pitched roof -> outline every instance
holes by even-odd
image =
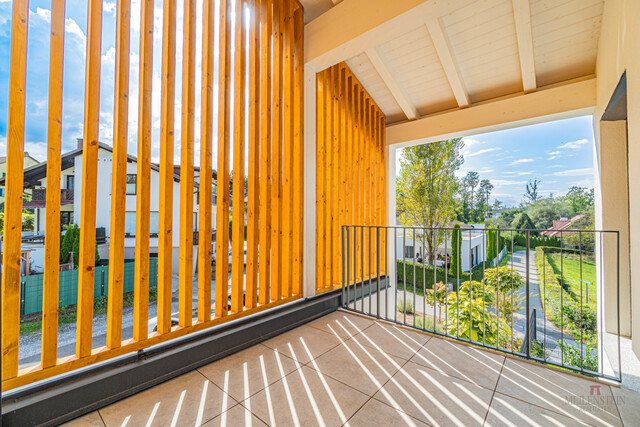
[[[554,237],[558,237],[562,235],[570,235],[574,233],[568,232],[560,232],[563,230],[567,230],[571,228],[575,223],[584,218],[586,218],[587,215],[581,214],[573,217],[574,218],[563,220],[565,219],[555,220],[553,222],[553,226],[546,230],[541,233],[543,236]]]

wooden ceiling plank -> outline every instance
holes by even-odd
[[[537,86],[536,79],[533,42],[530,5],[529,0],[512,0],[513,4],[514,16],[517,40],[520,64],[521,68],[523,88],[524,92],[528,93],[536,90]]]
[[[416,108],[411,101],[405,89],[400,84],[397,74],[387,63],[384,58],[384,56],[379,47],[366,49],[366,54],[383,81],[409,120],[414,120],[419,116]]]

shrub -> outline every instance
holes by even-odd
[[[558,341],[558,345],[564,354],[563,363],[572,366],[596,372],[598,372],[598,356],[597,349],[589,344],[585,345],[582,351],[577,347],[566,342]]]
[[[400,312],[406,312],[406,314],[412,314],[414,313],[413,306],[411,301],[406,301],[402,299],[398,301],[397,310]]]
[[[454,277],[458,277],[461,272],[461,251],[460,251],[462,239],[462,235],[459,224],[456,224],[452,233],[452,248],[451,271]]]
[[[576,327],[583,331],[595,332],[597,324],[597,318],[595,314],[589,307],[583,306],[581,311],[580,306],[574,306],[564,305],[563,308],[564,313],[570,321],[574,323]]]

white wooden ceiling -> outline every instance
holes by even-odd
[[[460,2],[460,8],[454,7],[442,16],[426,16],[402,35],[391,39],[350,58],[346,62],[386,115],[388,124],[409,120],[458,107],[464,107],[510,94],[534,91],[538,88],[595,73],[596,57],[604,0],[479,0],[471,2]],[[331,8],[334,0],[302,0],[306,19],[311,19]]]

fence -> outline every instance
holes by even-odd
[[[375,317],[581,373],[621,381],[620,320],[619,233],[615,231],[567,230],[560,231],[559,246],[545,246],[546,236],[537,237],[535,251],[530,245],[532,236],[540,230],[501,230],[501,239],[491,239],[496,242],[497,262],[484,261],[468,273],[439,260],[440,249],[425,263],[406,263],[405,251],[397,252],[398,235],[405,236],[408,229],[420,237],[422,247],[441,248],[448,255],[453,228],[386,227],[376,226],[343,226],[342,231],[342,288],[344,308]],[[468,243],[471,247],[471,233],[482,233],[485,250],[491,230],[454,230],[469,234]],[[516,232],[525,234],[525,250],[514,244]],[[377,260],[377,270],[363,271],[367,260]],[[362,245],[362,235],[372,235],[369,244]],[[388,261],[380,262],[382,252],[389,254]],[[498,250],[500,244],[507,244],[503,251]],[[386,248],[382,241],[390,242]]]
[[[44,274],[21,277],[21,283],[20,314],[23,316],[30,314],[42,312],[43,290],[43,282]],[[67,271],[61,271],[59,274],[59,307],[64,307],[77,304],[78,294],[78,269]],[[98,265],[95,267],[94,286],[94,298],[108,295],[108,288],[109,265]],[[124,267],[124,272],[123,293],[133,292],[134,288],[134,281],[135,265],[133,260],[125,260]],[[157,258],[151,258],[149,264],[149,272],[150,288],[157,288]]]

